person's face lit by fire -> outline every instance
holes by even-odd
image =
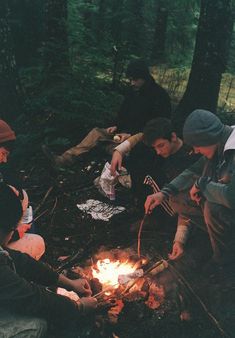
[[[8,159],[8,157],[10,153],[11,152],[4,147],[0,147],[0,163],[6,163]]]
[[[216,143],[215,145],[205,146],[201,147],[203,146],[198,147],[200,146],[193,146],[194,152],[194,153],[203,155],[204,156],[209,159],[212,159],[215,154],[217,150],[218,146]]]
[[[173,154],[176,151],[177,137],[175,133],[172,133],[172,135],[171,140],[166,139],[162,138],[156,139],[152,145],[157,154],[158,155],[164,158],[166,158]]]

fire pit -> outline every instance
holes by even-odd
[[[136,301],[144,303],[149,309],[156,309],[161,305],[164,300],[164,293],[163,288],[158,285],[155,278],[156,274],[167,267],[167,261],[162,261],[151,263],[148,257],[143,257],[139,258],[133,250],[129,249],[124,250],[117,249],[109,251],[102,251],[93,257],[90,261],[86,263],[84,267],[77,266],[72,269],[73,272],[89,280],[93,292],[93,296],[97,298],[98,302],[103,304],[112,302],[112,307],[107,311],[106,318],[112,323],[117,323],[119,314],[123,309],[126,302],[132,302]]]
[[[98,301],[98,311],[86,327],[84,321],[84,336],[82,332],[81,337],[95,338],[126,338],[166,336],[176,336],[188,328],[187,323],[190,318],[188,310],[187,298],[185,303],[185,298],[184,290],[180,289],[180,284],[177,277],[172,274],[172,266],[168,269],[168,262],[146,256],[139,257],[133,249],[114,249],[112,250],[101,250],[90,259],[83,263],[83,266],[74,266],[70,272],[70,278],[74,274],[77,279],[78,276],[89,279],[94,298],[95,296]],[[195,308],[196,314],[199,318],[199,322],[191,322],[190,327],[195,326],[195,332],[200,332],[208,329],[208,324],[203,320],[203,329],[197,306]],[[165,279],[166,283],[161,283]],[[191,313],[195,316],[195,312]]]

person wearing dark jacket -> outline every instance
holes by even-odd
[[[118,113],[116,121],[114,126],[106,128],[94,128],[89,133],[80,143],[64,152],[62,155],[58,156],[53,155],[48,147],[43,145],[42,150],[50,162],[56,167],[72,164],[77,157],[84,153],[89,151],[100,143],[105,141],[107,146],[107,151],[111,154],[117,142],[120,143],[124,141],[132,135],[142,131],[146,123],[152,119],[160,116],[170,118],[171,114],[171,104],[169,96],[165,90],[159,85],[155,81],[151,75],[145,62],[141,59],[130,62],[127,68],[126,75],[130,80],[131,86],[126,95]]]
[[[0,337],[44,337],[45,335],[48,323],[53,323],[62,329],[68,326],[68,333],[70,326],[74,326],[83,315],[88,311],[96,308],[97,302],[95,298],[90,297],[91,291],[88,282],[84,279],[71,280],[64,276],[55,272],[48,266],[40,262],[35,260],[26,254],[11,250],[6,247],[22,215],[22,207],[20,201],[12,189],[1,181],[0,186]],[[71,300],[67,297],[56,294],[48,289],[47,286],[60,286],[68,290],[72,290],[79,294],[88,296],[75,301]]]

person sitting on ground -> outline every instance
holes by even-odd
[[[0,119],[0,180],[4,179],[4,181],[10,185],[17,195],[21,199],[23,208],[24,214],[27,212],[28,204],[28,197],[26,191],[22,189],[21,185],[15,174],[13,173],[12,168],[6,167],[8,160],[10,154],[14,148],[16,139],[15,133],[9,125],[4,121]],[[45,250],[45,243],[43,239],[40,235],[31,233],[25,233],[31,229],[31,223],[26,223],[20,222],[9,245],[13,249],[15,249],[27,253],[36,259],[40,259],[40,257],[44,254]]]
[[[35,260],[26,254],[7,248],[7,245],[22,216],[22,206],[19,199],[11,188],[1,181],[0,186],[0,289],[0,337],[35,337],[39,338],[44,337],[47,329],[47,325],[52,323],[60,331],[66,329],[65,334],[61,336],[78,337],[78,330],[76,326],[78,322],[86,313],[95,309],[97,305],[96,299],[90,296],[91,292],[88,282],[84,279],[79,279],[71,280],[65,276],[57,273],[47,265]],[[56,294],[45,286],[61,287],[79,294],[88,296],[74,301],[64,296]]]
[[[114,126],[107,128],[94,128],[89,133],[79,144],[67,150],[61,156],[55,156],[46,145],[43,145],[42,149],[45,155],[54,167],[64,166],[72,164],[78,156],[89,151],[101,142],[108,142],[107,150],[111,154],[117,142],[121,143],[122,142],[132,135],[142,131],[146,123],[147,122],[155,117],[171,117],[171,104],[169,96],[165,90],[160,85],[156,83],[153,77],[152,77],[146,64],[143,60],[138,59],[130,62],[127,68],[126,75],[130,82],[131,86],[122,103],[118,114],[116,123]],[[114,136],[118,136],[118,141],[115,141]]]
[[[175,199],[183,206],[179,214],[184,223],[179,223],[180,228],[180,236],[173,246],[174,258],[180,258],[184,252],[184,246],[187,240],[189,233],[193,226],[197,226],[203,229],[208,233],[213,254],[211,259],[206,266],[210,269],[219,267],[223,268],[230,263],[234,263],[235,237],[235,150],[235,132],[234,128],[223,124],[219,118],[214,114],[206,110],[197,109],[188,116],[183,127],[183,134],[184,142],[192,146],[195,152],[203,155],[197,162],[183,172],[168,184],[163,187],[160,192],[148,196],[145,203],[145,212],[149,213],[158,205],[168,198],[170,200]],[[182,196],[183,193],[190,194],[191,202],[183,203]],[[195,208],[191,208],[192,203],[198,206],[197,213],[194,213]],[[200,252],[200,242],[197,247]]]
[[[144,128],[143,133],[139,133],[131,137],[121,144],[116,147],[113,153],[111,164],[111,172],[113,176],[122,167],[123,157],[126,162],[125,164],[130,171],[134,194],[140,201],[141,204],[150,192],[152,188],[143,184],[145,176],[149,175],[156,181],[157,185],[161,187],[164,183],[169,182],[178,175],[186,168],[195,162],[199,158],[192,153],[192,149],[183,143],[176,133],[174,127],[169,119],[160,117],[149,121]],[[146,144],[146,153],[141,157],[137,163],[131,156],[124,158],[125,155],[132,152],[137,144],[141,142]],[[129,164],[133,161],[132,165]]]

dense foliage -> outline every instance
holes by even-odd
[[[145,58],[150,65],[158,82],[168,90],[172,98],[174,107],[178,103],[186,87],[193,55],[201,7],[211,1],[185,0],[168,1],[156,0],[122,0],[118,1],[102,0],[10,0],[2,0],[1,5],[1,13],[0,40],[5,43],[3,56],[0,61],[1,67],[2,88],[7,84],[7,89],[2,96],[0,114],[16,128],[25,151],[37,146],[42,142],[65,147],[75,143],[92,127],[96,125],[108,126],[114,117],[125,89],[125,67],[130,59],[140,57]],[[227,32],[231,37],[224,52],[229,58],[228,67],[224,66],[222,73],[229,71],[224,80],[218,105],[224,110],[234,111],[233,102],[234,44],[234,36]],[[219,11],[223,12],[222,0],[217,0],[212,15]],[[228,0],[226,10],[232,15],[232,2]],[[211,12],[207,12],[209,21]],[[211,42],[208,36],[208,47]]]

